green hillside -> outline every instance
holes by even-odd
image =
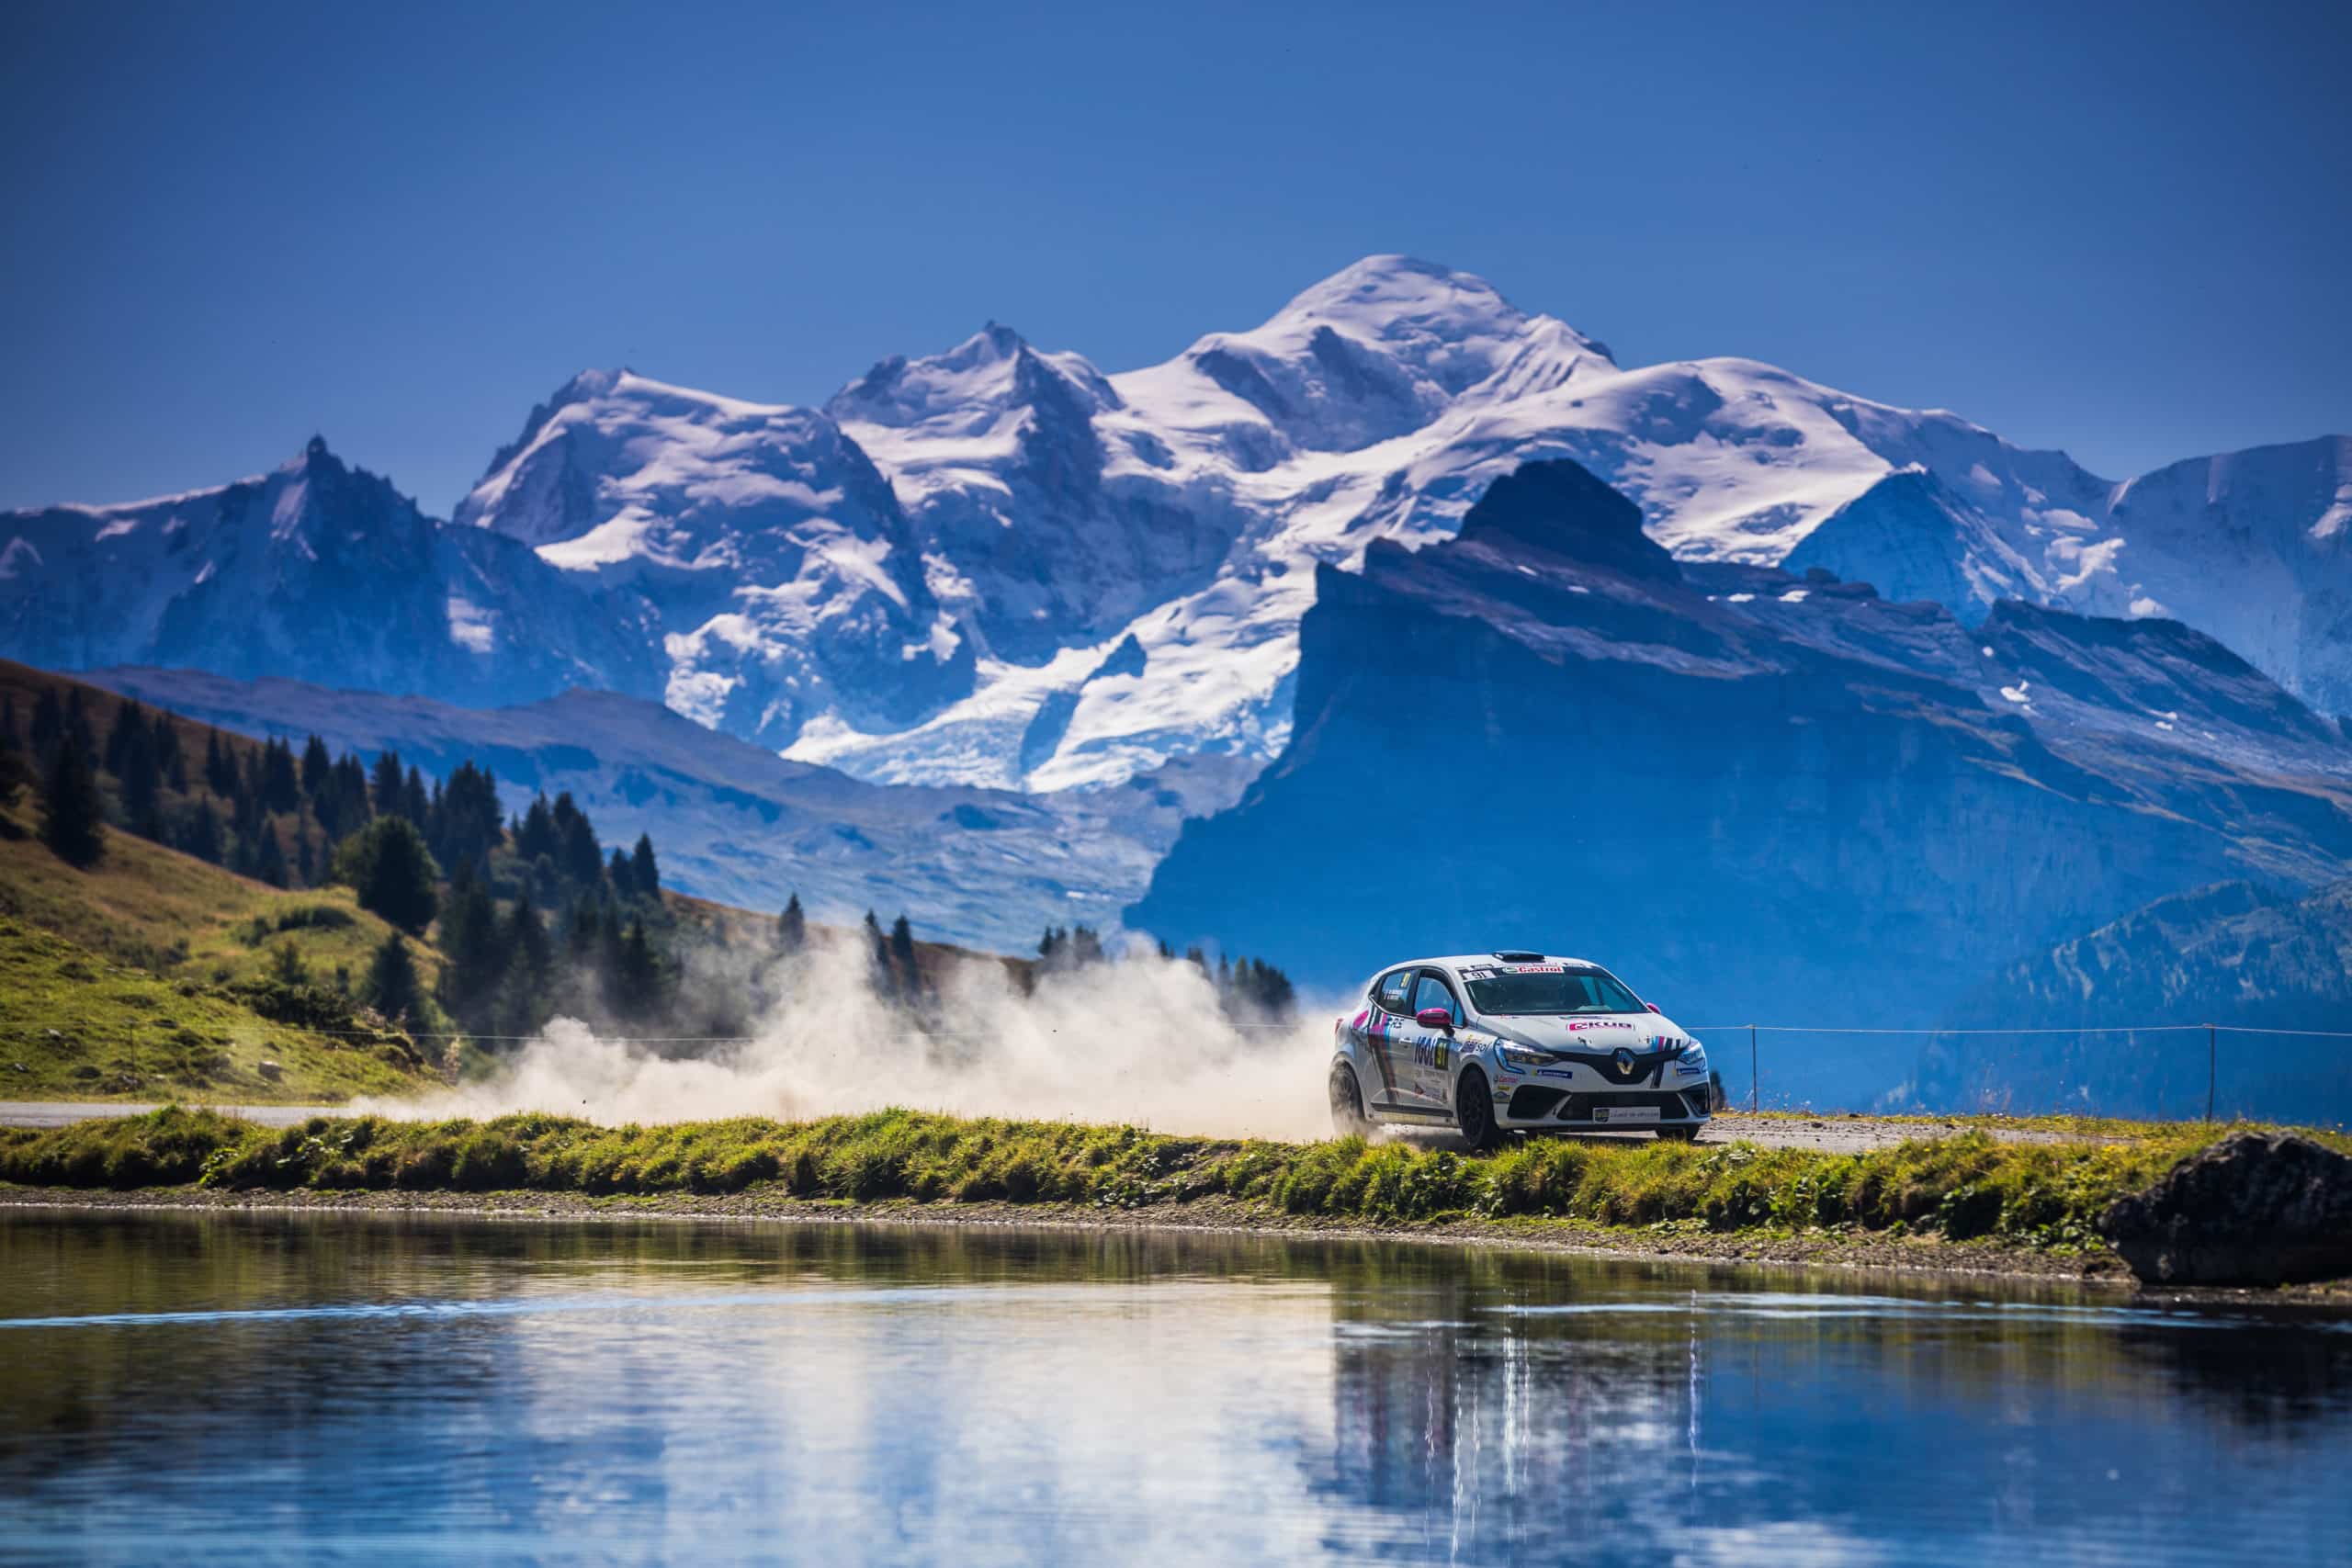
[[[85,867],[69,863],[42,841],[40,790],[34,786],[0,810],[0,1098],[327,1102],[359,1094],[412,1094],[443,1082],[441,1045],[390,1028],[354,1002],[372,954],[391,931],[341,886],[288,890],[115,827],[106,832],[102,855]],[[0,702],[20,744],[23,719],[46,692],[74,702],[95,733],[108,734],[121,705],[111,694],[48,673],[0,662]],[[244,766],[261,744],[164,715],[155,718],[175,728],[187,754],[202,758],[213,745]],[[198,772],[163,785],[160,807],[172,813],[218,807]],[[320,830],[300,818],[269,825],[292,862],[309,858],[299,840]],[[401,939],[428,995],[440,969],[440,955],[422,941]],[[416,1023],[433,1032],[437,1014]]]
[[[110,1099],[232,1103],[339,1101],[356,1094],[407,1095],[437,1084],[418,1043],[395,1032],[367,1029],[358,1018],[351,1032],[328,1033],[266,1018],[237,991],[188,979],[170,979],[120,963],[17,919],[0,915],[0,1096],[15,1100]]]

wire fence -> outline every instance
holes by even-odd
[[[1762,1035],[1894,1038],[1931,1042],[1946,1040],[2069,1038],[2166,1036],[2201,1037],[2203,1051],[2202,1118],[2210,1122],[2215,1118],[2221,1082],[2221,1037],[2226,1035],[2331,1042],[2352,1042],[2352,1030],[2320,1030],[2200,1022],[2156,1024],[2058,1026],[1984,1026],[1951,1028],[1803,1025],[1750,1023],[1690,1026],[1690,1032],[1701,1037],[1746,1034],[1748,1050],[1747,1109],[1752,1112],[1761,1109],[1764,1071]],[[2338,1114],[2352,1107],[2352,1075],[2337,1087],[2335,1107]],[[2067,1103],[2064,1109],[2081,1111],[2098,1109],[2087,1102],[2088,1083],[2078,1093],[2084,1103]],[[2309,1118],[2314,1107],[2307,1102],[2294,1106]],[[2340,1066],[2352,1069],[2352,1054],[2346,1054]],[[2160,1103],[2163,1090],[2161,1085],[2154,1091]],[[2290,1109],[2276,1106],[2273,1114]]]

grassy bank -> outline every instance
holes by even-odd
[[[293,1129],[267,1129],[208,1111],[170,1109],[137,1118],[87,1122],[56,1129],[0,1131],[0,1179],[30,1187],[418,1192],[536,1191],[592,1196],[767,1192],[801,1201],[1039,1203],[1133,1211],[1222,1199],[1264,1213],[1337,1223],[1382,1224],[1550,1219],[1667,1232],[1933,1237],[2063,1251],[2096,1247],[2095,1216],[2118,1196],[2140,1189],[2222,1129],[2168,1127],[2113,1144],[2017,1145],[1973,1134],[1850,1155],[1747,1146],[1536,1141],[1486,1158],[1350,1139],[1304,1145],[1182,1138],[1121,1127],[957,1118],[900,1111],[789,1124],[757,1119],[618,1129],[543,1114],[435,1122],[319,1117]]]

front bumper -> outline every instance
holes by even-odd
[[[1702,1124],[1710,1118],[1711,1088],[1702,1078],[1680,1089],[1585,1089],[1547,1083],[1521,1083],[1496,1097],[1504,1102],[1495,1107],[1498,1125],[1510,1129],[1563,1128],[1607,1130]]]

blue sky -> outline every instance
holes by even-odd
[[[611,364],[752,399],[813,402],[887,353],[940,349],[993,317],[1115,371],[1168,356],[1204,331],[1253,325],[1297,289],[1365,253],[1399,250],[1462,267],[1609,342],[1623,363],[1736,353],[1897,403],[1948,406],[2027,445],[2061,446],[2111,478],[2204,451],[2352,430],[2352,101],[2340,78],[2352,28],[2346,6],[1117,7],[66,5],[18,0],[1,10],[0,505],[120,500],[218,481],[277,463],[314,431],[444,514],[537,402],[579,367]]]

